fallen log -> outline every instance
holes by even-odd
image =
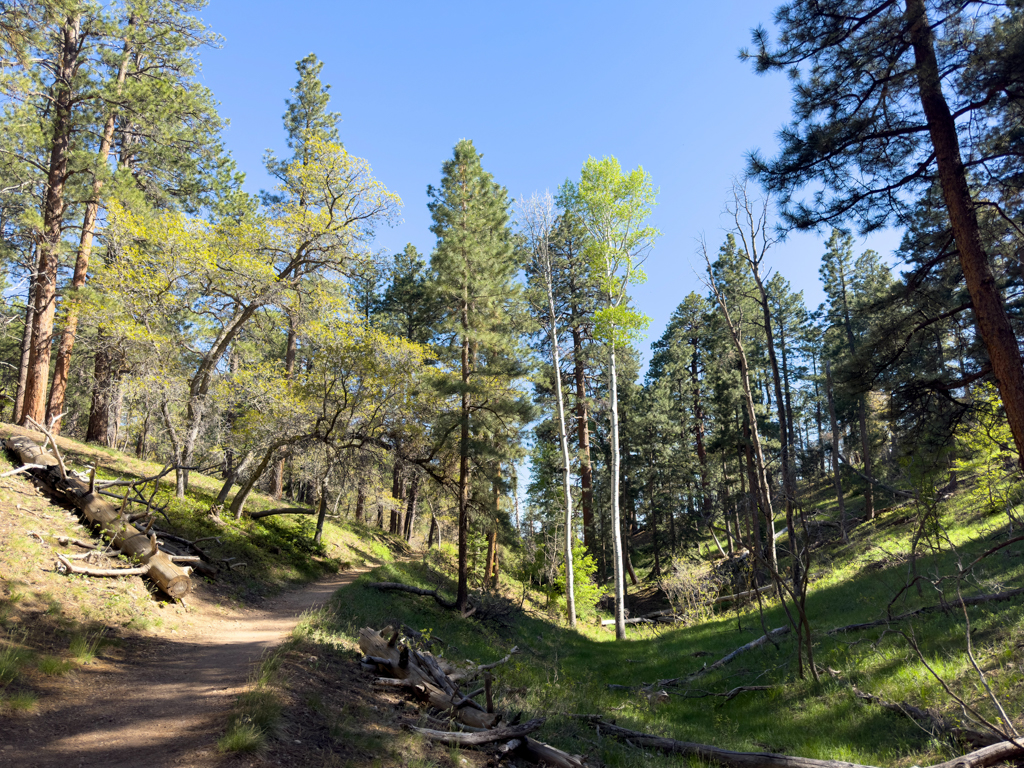
[[[254,520],[277,515],[294,514],[298,514],[311,515],[316,514],[314,510],[308,508],[296,507],[287,507],[285,508],[277,508],[269,510],[252,512],[247,512],[242,516]]]
[[[389,582],[368,583],[368,587],[383,591],[401,591],[422,596],[431,596],[438,604],[447,609],[453,609],[457,607],[455,601],[446,601],[440,595],[438,590],[434,589],[424,589],[400,583]]]
[[[681,741],[630,730],[606,721],[599,715],[578,716],[593,723],[600,734],[617,738],[628,742],[635,746],[691,757],[731,768],[874,768],[844,761],[813,759],[769,753],[749,753],[722,749],[709,745]],[[928,768],[986,768],[1024,754],[1024,741],[1020,744],[1005,741],[932,766]]]
[[[450,746],[477,746],[495,742],[521,738],[538,729],[545,723],[545,718],[538,718],[519,725],[503,727],[499,727],[477,732],[453,732],[410,726],[409,730],[420,734],[433,741],[438,741]]]
[[[643,624],[653,624],[655,620],[647,617],[632,617],[624,620],[624,624],[628,625]],[[608,620],[602,620],[601,625],[604,626],[609,626],[615,624],[615,619],[610,619]]]
[[[750,590],[735,594],[725,595],[716,598],[715,603],[716,604],[748,598],[775,589],[774,585],[770,584],[761,587],[755,590]]]
[[[1007,600],[1024,595],[1024,587],[1005,592],[962,598],[909,611],[893,617],[867,622],[847,625],[829,630],[826,634],[833,635],[845,632],[862,630],[887,625],[891,623],[901,621],[922,614],[947,610],[958,607],[973,606],[990,602],[997,602]]]
[[[98,526],[111,537],[111,544],[129,558],[135,558],[148,568],[146,574],[160,589],[173,598],[182,598],[191,590],[191,581],[187,572],[173,563],[169,556],[158,548],[156,541],[122,519],[121,513],[97,494],[89,492],[89,484],[72,477],[62,477],[56,459],[27,437],[13,437],[6,440],[6,446],[19,455],[23,463],[44,464],[46,469],[31,470],[31,474],[51,495],[63,498],[79,509],[88,521]]]
[[[990,746],[1002,741],[1002,738],[994,734],[963,728],[938,713],[922,709],[905,702],[895,703],[873,694],[861,690],[850,682],[850,688],[856,697],[908,718],[924,729],[933,734],[944,733],[961,740],[976,748]],[[833,670],[829,669],[833,676],[841,679],[840,675]]]
[[[587,765],[581,756],[570,754],[546,744],[537,741],[529,737],[525,737],[519,751],[532,761],[557,768],[587,768]]]
[[[785,626],[773,630],[749,643],[733,651],[710,666],[706,666],[694,673],[686,677],[683,682],[688,683],[700,677],[718,669],[730,663],[739,655],[763,645],[776,637],[780,637],[786,634],[790,631],[790,627]]]

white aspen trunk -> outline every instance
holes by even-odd
[[[562,475],[565,504],[565,537],[564,548],[565,552],[567,612],[570,628],[575,629],[577,624],[574,593],[573,552],[573,510],[570,477],[570,460],[565,418],[565,412],[560,373],[560,355],[558,341],[551,261],[545,243],[542,245],[549,310],[549,329],[551,337],[560,444],[562,459]]]
[[[617,375],[614,338],[609,345],[609,379],[611,406],[611,523],[613,543],[613,554],[615,589],[615,623],[617,640],[625,640],[625,625],[624,606],[625,592],[623,554],[621,536],[619,497],[620,474],[618,409],[617,398]]]

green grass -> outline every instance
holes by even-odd
[[[69,653],[77,663],[85,665],[90,663],[95,660],[97,652],[103,646],[105,633],[102,629],[92,634],[76,634],[72,639],[69,645]]]
[[[22,669],[30,664],[32,659],[32,653],[21,647],[11,638],[6,645],[0,647],[0,689],[17,679]]]
[[[264,745],[266,741],[266,734],[252,723],[241,719],[232,722],[224,736],[218,740],[218,746],[220,750],[226,752],[251,753],[259,751]]]
[[[6,708],[13,712],[27,712],[32,710],[38,702],[38,696],[31,692],[27,691],[20,691],[8,694],[4,694],[0,693],[0,710]]]
[[[65,659],[61,659],[51,656],[40,656],[37,661],[37,667],[40,672],[47,676],[62,676],[71,672],[74,666],[72,661]]]
[[[218,741],[219,748],[226,752],[255,752],[260,750],[277,730],[283,707],[281,696],[276,687],[278,671],[284,654],[292,643],[288,642],[276,649],[262,660],[250,676],[249,689],[237,699],[225,733]]]
[[[524,652],[496,671],[498,706],[550,719],[537,736],[573,753],[590,754],[609,765],[675,765],[677,760],[635,751],[608,738],[595,743],[593,728],[566,716],[575,713],[603,714],[637,730],[744,751],[771,751],[821,759],[838,759],[872,765],[923,765],[964,753],[964,746],[931,737],[911,721],[854,697],[849,683],[889,700],[936,708],[957,719],[959,711],[896,628],[914,635],[929,665],[957,691],[991,717],[995,715],[966,656],[962,611],[925,613],[902,625],[830,636],[827,629],[883,617],[888,604],[907,580],[914,519],[896,522],[914,511],[905,507],[854,528],[849,546],[834,544],[815,551],[807,609],[815,634],[815,660],[822,671],[821,682],[797,678],[793,638],[751,652],[686,689],[668,687],[671,700],[654,710],[635,691],[608,690],[608,684],[635,686],[689,674],[763,634],[755,606],[729,610],[698,626],[656,631],[628,628],[629,642],[615,643],[612,632],[584,623],[577,632],[535,616],[519,616],[511,627],[462,618],[422,597],[366,589],[367,581],[396,581],[454,592],[454,583],[423,563],[387,563],[342,592],[325,613],[308,621],[307,638],[354,649],[361,627],[381,628],[397,619],[447,642],[442,654],[456,662],[495,660],[517,644]],[[975,654],[1009,713],[1024,712],[1024,601],[1018,600],[969,608]],[[918,573],[948,575],[1008,535],[1007,516],[977,511],[967,497],[958,496],[940,507],[943,536],[919,547]],[[1011,589],[1024,583],[1024,561],[1019,543],[984,561],[962,585],[965,595]],[[927,583],[922,595],[907,589],[892,606],[894,615],[938,602],[941,596]],[[771,691],[743,693],[730,701],[708,693],[723,693],[742,684],[773,685]],[[764,621],[771,628],[787,625],[782,606],[767,600]],[[824,520],[832,513],[828,488],[821,489],[816,513]],[[944,581],[946,600],[955,598],[955,583]],[[841,677],[833,680],[824,668],[836,669]]]

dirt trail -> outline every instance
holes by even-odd
[[[284,641],[303,612],[326,602],[336,590],[350,583],[366,569],[352,569],[280,595],[261,608],[220,611],[208,605],[195,610],[193,628],[170,637],[147,637],[132,645],[123,662],[82,667],[70,683],[65,682],[60,699],[49,705],[42,700],[38,715],[8,719],[0,717],[0,766],[80,768],[164,768],[201,768],[221,761],[215,742],[223,734],[228,710],[244,688],[253,664],[265,650]]]

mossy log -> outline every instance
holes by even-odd
[[[191,591],[191,581],[187,571],[175,564],[167,554],[158,549],[155,535],[148,536],[123,519],[118,509],[90,490],[88,484],[75,478],[62,478],[55,457],[45,451],[34,441],[26,437],[13,437],[6,441],[7,448],[18,454],[23,463],[44,465],[44,468],[31,470],[32,476],[52,495],[68,501],[78,509],[88,521],[100,527],[111,539],[112,545],[125,555],[149,567],[146,576],[171,598],[183,598]]]

